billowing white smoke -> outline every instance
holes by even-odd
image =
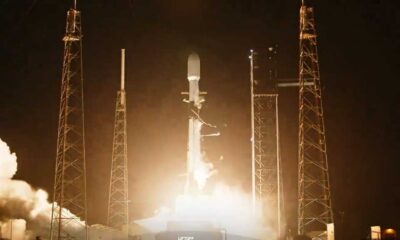
[[[1,231],[4,237],[10,237],[11,232],[14,239],[31,239],[38,235],[47,235],[50,221],[51,211],[51,205],[48,201],[48,193],[41,189],[37,190],[32,188],[27,182],[19,180],[13,180],[12,178],[15,174],[17,170],[17,158],[15,153],[11,153],[10,149],[6,143],[0,139],[0,222],[2,229]]]
[[[13,219],[15,220],[10,220],[6,222],[0,222],[1,226],[0,234],[3,238],[16,239],[26,239],[25,233],[26,229],[26,221],[22,219]]]
[[[27,237],[33,237],[30,235],[47,235],[50,221],[51,211],[51,204],[47,201],[48,195],[45,191],[33,189],[29,184],[23,181],[7,179],[0,179],[0,216],[3,221],[8,222],[9,219],[21,219],[27,222],[29,227],[26,233]]]
[[[15,153],[11,153],[9,148],[7,144],[0,139],[0,167],[1,165],[0,172],[0,179],[11,179],[15,174],[17,170],[17,164],[16,157]]]
[[[17,170],[17,158],[15,153],[11,153],[10,149],[6,143],[0,139],[0,224],[2,236],[9,239],[11,232],[14,240],[25,239],[33,239],[37,236],[48,236],[51,218],[52,204],[48,202],[48,193],[44,190],[32,188],[27,182],[19,180],[12,179]]]

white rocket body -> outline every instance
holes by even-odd
[[[188,189],[193,189],[194,185],[199,183],[196,183],[196,170],[200,168],[202,159],[201,150],[201,132],[202,124],[198,119],[190,118],[189,121],[188,143],[187,164],[187,185]]]
[[[198,113],[201,107],[202,99],[200,95],[199,85],[200,75],[200,61],[199,57],[195,52],[189,56],[188,61],[188,74],[187,78],[189,82],[189,118],[188,141],[187,166],[187,180],[185,188],[185,192],[195,191],[193,190],[198,188],[198,180],[196,184],[196,173],[201,167],[202,160],[201,147],[201,133],[202,123],[199,118]]]

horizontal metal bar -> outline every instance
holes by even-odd
[[[278,94],[254,94],[254,97],[274,97],[278,96]]]
[[[299,87],[300,85],[300,83],[298,82],[280,82],[282,83],[277,83],[277,87]],[[312,86],[315,84],[312,82],[305,82],[304,85],[307,86]]]

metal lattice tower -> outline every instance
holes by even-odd
[[[125,81],[125,50],[121,49],[121,89],[118,91],[117,96],[115,118],[114,134],[111,171],[109,195],[108,214],[108,225],[115,228],[120,229],[128,224],[128,168],[127,145],[127,136],[126,113],[126,104]]]
[[[261,209],[256,210],[267,217],[268,226],[273,227],[279,235],[281,232],[282,195],[280,162],[279,135],[278,100],[278,93],[276,87],[276,73],[275,62],[276,48],[269,48],[265,57],[265,62],[260,59],[254,51],[250,51],[250,65],[251,69],[250,76],[251,83],[252,121],[252,137],[253,193],[254,201],[258,203]]]
[[[313,235],[325,232],[329,223],[333,223],[333,218],[328,170],[328,166],[323,112],[318,58],[317,45],[317,37],[314,18],[313,8],[305,5],[304,0],[300,10],[300,51],[299,74],[299,123],[298,178],[298,230],[299,234]]]
[[[64,56],[62,74],[60,107],[58,132],[57,151],[55,173],[54,191],[50,235],[50,239],[87,239],[87,230],[85,221],[87,216],[86,203],[86,171],[85,156],[83,96],[82,49],[81,16],[80,12],[76,8],[76,2],[73,8],[67,12],[66,25],[66,32],[63,39],[64,43]]]

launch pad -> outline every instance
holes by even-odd
[[[155,239],[158,240],[194,240],[198,239],[199,240],[203,239],[216,240],[221,240],[225,239],[224,233],[221,229],[214,228],[212,224],[208,222],[198,222],[180,221],[182,222],[176,221],[172,221],[167,223],[167,231],[161,232],[156,235]]]
[[[262,240],[260,239],[271,240],[276,238],[274,237],[270,237],[260,238],[252,236],[245,236],[238,234],[231,233],[226,229],[222,227],[220,228],[216,227],[213,223],[205,221],[170,221],[166,223],[166,229],[162,231],[151,233],[146,233],[139,235],[131,235],[134,239],[151,240],[224,240],[228,239],[237,240]]]

